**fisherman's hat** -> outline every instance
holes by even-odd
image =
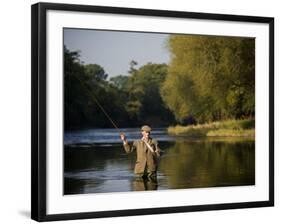
[[[150,132],[151,130],[151,128],[147,125],[145,125],[141,127],[141,131],[143,131]]]

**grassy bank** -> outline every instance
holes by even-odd
[[[255,120],[245,119],[243,120],[229,120],[219,121],[203,124],[183,126],[179,125],[171,127],[168,127],[168,134],[179,135],[192,136],[196,137],[213,136],[218,136],[225,137],[223,136],[240,137],[254,137],[255,135]]]

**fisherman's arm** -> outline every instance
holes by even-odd
[[[136,147],[135,142],[135,140],[132,145],[129,144],[127,140],[123,142],[124,150],[125,148],[126,153],[130,153],[134,151]]]
[[[120,135],[122,142],[123,140],[123,146],[126,152],[127,153],[131,153],[136,147],[136,142],[134,141],[132,145],[129,144],[124,134],[122,134]]]

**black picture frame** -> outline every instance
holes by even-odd
[[[32,5],[31,30],[32,43],[31,48],[31,57],[32,61],[31,68],[32,77],[31,82],[31,103],[31,119],[32,135],[31,173],[32,177],[31,184],[31,218],[37,221],[67,220],[106,217],[125,216],[155,214],[185,212],[213,210],[274,206],[274,18],[268,17],[264,17],[218,14],[177,11],[170,11],[134,8],[107,7],[99,6],[65,4],[47,3],[38,3]],[[48,10],[57,10],[81,12],[89,13],[94,12],[129,15],[133,15],[176,18],[186,18],[207,20],[261,23],[269,25],[269,109],[269,169],[269,200],[265,201],[260,201],[236,203],[212,204],[189,206],[163,207],[155,208],[145,208],[126,210],[103,211],[60,214],[47,214],[46,209],[46,171],[46,146],[47,142],[46,135],[47,122],[46,117],[46,50],[46,14]]]

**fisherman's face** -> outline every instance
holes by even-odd
[[[142,131],[142,134],[144,138],[148,138],[150,134],[150,132]]]

